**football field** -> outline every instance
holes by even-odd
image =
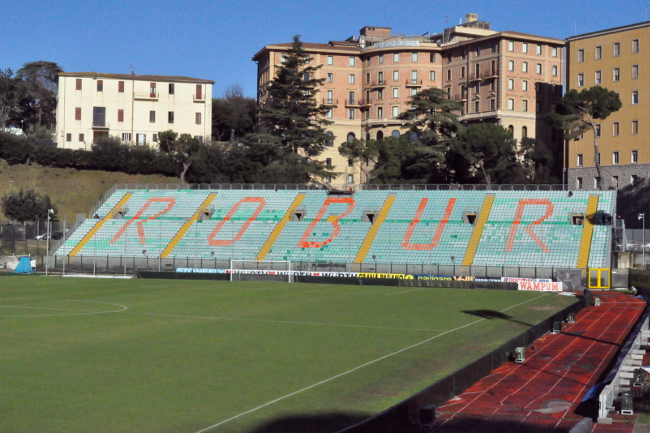
[[[396,404],[503,343],[575,301],[572,297],[530,292],[399,287],[350,286],[267,282],[229,282],[135,279],[131,280],[19,276],[2,276],[0,282],[0,432],[97,433],[170,433],[300,431],[334,432]]]

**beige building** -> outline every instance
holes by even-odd
[[[450,98],[463,102],[461,120],[468,122],[493,122],[510,129],[517,140],[526,137],[538,138],[560,149],[561,134],[553,133],[545,118],[552,106],[562,95],[562,40],[509,31],[499,32],[491,30],[489,22],[478,21],[476,14],[468,14],[464,24],[448,28],[439,34],[419,36],[393,35],[391,28],[365,26],[359,34],[344,41],[331,41],[326,44],[304,43],[303,47],[311,57],[314,64],[323,66],[316,72],[316,78],[326,79],[317,94],[318,102],[335,106],[327,116],[334,122],[328,128],[334,137],[323,156],[327,162],[331,162],[343,176],[333,182],[346,185],[366,182],[363,171],[338,154],[338,145],[353,138],[374,139],[405,134],[403,122],[396,117],[409,108],[408,98],[424,88],[437,87],[446,90]],[[258,102],[263,105],[266,96],[266,85],[274,77],[283,57],[291,47],[291,42],[264,46],[252,59],[258,63]]]
[[[650,177],[650,148],[648,143],[650,120],[650,96],[647,90],[650,86],[650,69],[648,51],[650,44],[650,22],[639,23],[575,36],[567,39],[567,87],[578,91],[596,85],[600,85],[619,94],[622,104],[621,109],[598,123],[595,131],[587,131],[582,138],[568,143],[568,183],[570,188],[591,190],[617,188],[637,183]],[[598,134],[599,156],[602,176],[597,177],[593,141],[593,133]]]
[[[57,146],[61,148],[82,149],[89,150],[93,140],[102,135],[118,136],[125,142],[141,145],[156,143],[159,131],[172,130],[180,134],[187,133],[202,140],[211,138],[212,118],[212,89],[213,81],[186,77],[146,75],[110,74],[85,72],[81,73],[63,73],[59,75],[56,136]]]

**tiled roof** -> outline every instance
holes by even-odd
[[[206,83],[214,84],[214,81],[210,80],[195,78],[180,76],[150,75],[119,74],[92,72],[64,72],[59,74],[59,76],[84,77],[112,78],[129,80],[133,79],[143,81],[172,82]]]

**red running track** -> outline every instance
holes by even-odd
[[[604,373],[645,308],[645,302],[626,294],[611,292],[596,292],[595,296],[601,298],[601,305],[587,307],[579,313],[574,324],[563,323],[562,333],[556,334],[546,334],[526,349],[526,359],[524,363],[508,362],[438,409],[436,422],[433,431],[440,433],[461,432],[474,433],[528,433],[567,432],[585,417],[596,417],[597,401],[595,408],[580,401]],[[633,423],[629,416],[624,419],[617,417],[612,425],[598,424],[593,430],[600,433],[611,432],[632,432]]]

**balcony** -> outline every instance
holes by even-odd
[[[372,81],[371,86],[371,88],[382,88],[386,87],[386,83],[385,80],[375,80],[377,81]]]
[[[375,118],[364,119],[364,124],[369,126],[384,125],[382,126],[397,125],[403,125],[406,121],[393,117],[373,117]]]
[[[198,103],[205,103],[205,95],[201,94],[202,95],[193,95],[193,102]]]
[[[350,99],[346,99],[345,102],[345,107],[348,108],[359,108],[361,105],[361,100]]]
[[[406,87],[417,88],[422,87],[423,80],[421,79],[407,79],[405,83]]]
[[[471,74],[468,80],[469,82],[473,82],[480,81],[483,79],[480,74]]]
[[[370,98],[366,98],[368,99],[362,99],[360,102],[361,107],[367,107],[371,105],[372,103],[372,99]]]
[[[322,105],[325,105],[338,106],[339,101],[338,99],[330,98],[322,98]]]
[[[486,71],[486,72],[482,74],[482,79],[485,80],[493,79],[498,78],[499,75],[497,70],[494,70],[490,71]]]
[[[159,99],[159,95],[158,93],[140,92],[135,92],[134,95],[134,99],[137,100],[157,100]]]
[[[102,121],[93,121],[92,129],[95,130],[109,130],[110,128],[110,123]]]

